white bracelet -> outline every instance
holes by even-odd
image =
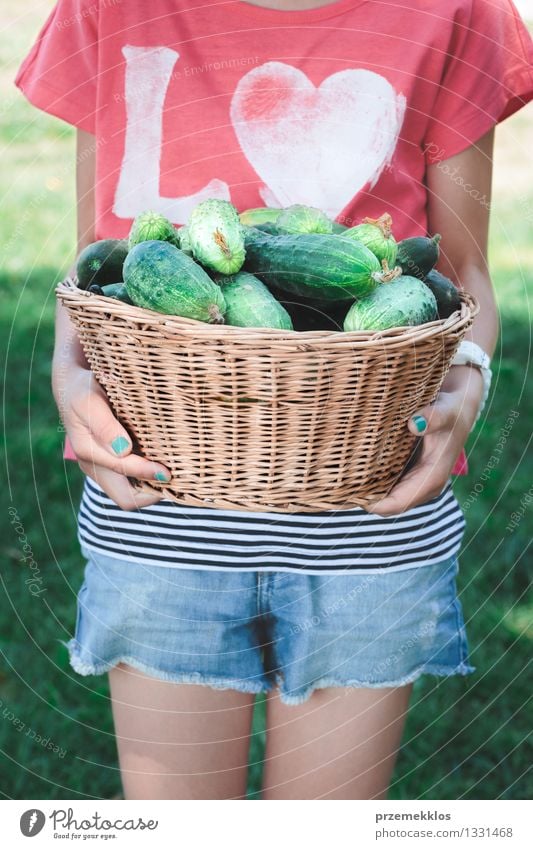
[[[486,404],[490,390],[492,376],[492,372],[490,368],[490,357],[480,346],[473,342],[468,340],[463,340],[460,344],[458,349],[450,365],[471,365],[477,367],[480,371],[483,381],[483,392],[478,412],[474,424],[476,424]]]

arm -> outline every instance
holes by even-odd
[[[64,306],[58,302],[56,313],[56,329],[52,371],[52,389],[61,416],[81,469],[97,483],[123,510],[146,506],[161,499],[158,493],[139,493],[130,484],[128,476],[152,481],[158,472],[170,479],[169,471],[161,464],[151,462],[131,452],[132,446],[127,432],[113,415],[106,396],[90,370],[74,326],[71,322]],[[77,142],[77,195],[78,253],[88,244],[95,240],[95,141],[94,136],[78,129]],[[69,273],[74,274],[74,264]],[[117,438],[122,438],[122,442],[116,442]]]
[[[441,271],[476,297],[480,304],[480,310],[467,337],[478,344],[492,357],[498,334],[498,313],[487,263],[488,239],[494,133],[492,129],[473,146],[446,161],[448,168],[445,173],[437,164],[429,166],[427,171],[429,232],[441,232],[444,248],[438,266]],[[457,169],[454,179],[448,175]],[[462,178],[463,185],[457,181],[458,176]]]
[[[76,157],[77,166],[76,173],[77,211],[77,255],[89,244],[95,240],[95,214],[94,193],[95,171],[94,138],[91,134],[77,130]],[[57,301],[56,310],[55,343],[52,367],[53,378],[52,379],[54,395],[57,401],[62,362],[68,370],[69,363],[64,358],[70,359],[71,363],[86,369],[89,367],[74,326],[70,321],[67,310],[60,301]],[[76,267],[75,261],[68,272],[68,276],[74,276]]]
[[[439,265],[440,270],[476,297],[480,304],[480,310],[467,337],[479,345],[492,357],[498,334],[498,314],[487,262],[487,249],[492,169],[493,129],[473,146],[446,161],[446,170],[438,163],[427,167],[428,227],[430,233],[439,232],[442,236],[443,251]],[[421,456],[416,465],[386,497],[368,509],[381,515],[394,515],[426,502],[441,492],[474,423],[482,394],[482,378],[477,368],[466,366],[452,366],[435,403],[415,413],[428,423],[421,435],[412,418],[408,424],[409,431],[424,438]]]

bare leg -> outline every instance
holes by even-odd
[[[385,799],[403,731],[412,685],[395,688],[329,688],[315,691],[307,702],[296,706],[282,704],[276,691],[267,699],[267,739],[263,799]]]
[[[218,690],[202,685],[169,683],[146,675],[124,664],[120,664],[109,672],[115,727],[125,799],[223,799],[244,797],[246,792],[247,767],[254,696],[232,690]]]

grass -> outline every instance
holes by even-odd
[[[1,46],[0,94],[4,105],[0,133],[2,150],[0,242],[0,281],[3,305],[0,315],[0,336],[5,363],[4,421],[5,467],[4,505],[0,514],[1,597],[0,614],[0,750],[0,793],[7,798],[49,799],[112,798],[121,793],[106,677],[82,679],[70,670],[63,641],[68,639],[75,625],[75,596],[84,570],[75,535],[81,477],[75,465],[61,461],[62,435],[49,388],[54,306],[53,289],[72,260],[74,237],[73,131],[34,110],[12,91],[10,80],[49,4],[41,4],[42,12],[16,25],[11,8],[1,1],[10,36]],[[495,362],[495,384],[488,413],[469,442],[471,473],[455,487],[469,521],[458,580],[475,674],[467,678],[436,679],[425,677],[417,682],[390,796],[401,799],[530,798],[533,792],[526,679],[532,646],[532,604],[526,595],[530,582],[526,500],[531,484],[524,460],[530,432],[526,403],[532,392],[527,371],[531,346],[528,296],[531,291],[533,187],[523,182],[530,165],[526,139],[533,128],[532,111],[512,118],[498,130],[490,259],[501,311],[502,330]],[[259,701],[254,721],[250,794],[258,793],[264,740],[264,704]],[[24,534],[36,565],[23,564],[20,536]],[[504,428],[513,410],[518,412],[504,442]],[[512,514],[518,514],[517,528],[507,530]],[[490,457],[499,459],[488,472]]]

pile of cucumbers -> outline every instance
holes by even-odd
[[[239,213],[230,202],[210,198],[195,206],[187,225],[177,229],[162,214],[149,210],[136,217],[127,240],[104,239],[90,244],[81,252],[77,264],[78,287],[161,313],[186,317],[204,322],[237,326],[289,330],[379,330],[420,324],[449,316],[460,307],[459,293],[453,283],[433,268],[439,257],[440,236],[408,238],[396,243],[392,231],[392,220],[388,213],[350,228],[332,221],[318,209],[297,204],[284,209],[260,208]]]

